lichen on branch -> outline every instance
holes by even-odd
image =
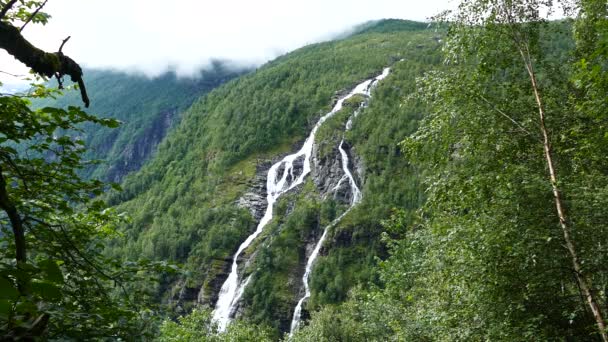
[[[72,59],[61,52],[61,51],[53,53],[46,52],[34,46],[21,35],[19,29],[8,23],[0,21],[0,48],[4,49],[10,54],[30,68],[35,72],[46,77],[69,75],[72,81],[78,83],[82,99],[87,108],[89,105],[89,100],[84,83],[82,78],[83,74],[81,67]]]

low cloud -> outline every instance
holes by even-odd
[[[47,26],[30,25],[23,32],[32,43],[49,51],[56,51],[62,39],[72,36],[63,51],[86,67],[118,69],[122,71],[144,73],[149,76],[158,75],[168,70],[173,70],[179,75],[192,75],[215,59],[231,60],[241,66],[258,65],[279,55],[307,44],[329,39],[353,26],[369,20],[385,18],[403,18],[415,20],[425,20],[445,7],[448,0],[408,1],[384,0],[299,0],[228,0],[224,1],[184,0],[163,1],[155,0],[51,0],[45,9],[53,16]],[[22,73],[27,71],[16,66],[11,57],[3,53],[0,57],[0,64],[14,73]]]

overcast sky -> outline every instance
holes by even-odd
[[[279,55],[307,44],[329,39],[355,25],[370,20],[385,18],[399,18],[423,21],[451,4],[447,0],[214,0],[50,0],[44,10],[53,16],[47,26],[31,25],[24,30],[24,35],[34,44],[48,51],[56,51],[62,39],[72,36],[63,51],[84,66],[142,72],[154,76],[172,67],[180,74],[186,75],[203,66],[212,58],[223,58],[246,64],[260,64]],[[23,74],[27,69],[17,65],[12,57],[0,50],[0,70]]]

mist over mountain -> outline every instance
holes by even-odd
[[[87,157],[93,160],[99,159],[102,163],[90,166],[82,172],[87,178],[99,178],[105,181],[118,182],[129,172],[138,170],[149,157],[155,152],[157,144],[162,140],[170,129],[180,122],[182,114],[196,99],[222,84],[249,71],[249,69],[241,68],[230,62],[215,60],[206,68],[189,77],[180,77],[174,72],[169,72],[153,77],[144,74],[128,73],[114,70],[94,69],[85,69],[84,73],[91,102],[90,112],[102,117],[120,119],[121,127],[114,129],[100,129],[95,125],[85,125],[82,132],[78,134],[89,147]],[[64,91],[64,95],[56,98],[34,101],[35,107],[53,106],[66,107],[80,103],[80,92],[72,89]],[[56,86],[56,82],[52,81],[50,86]]]

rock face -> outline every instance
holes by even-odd
[[[124,146],[123,150],[119,154],[118,160],[112,162],[106,173],[106,180],[119,183],[125,175],[133,171],[139,170],[143,164],[153,153],[160,142],[164,137],[176,118],[177,114],[177,108],[172,108],[161,111],[145,130],[140,135],[139,133],[134,141]],[[117,137],[116,134],[108,138],[110,146],[114,144]]]
[[[358,184],[361,191],[363,191],[363,186],[365,178],[365,173],[366,167],[363,158],[359,156],[354,149],[354,148],[350,150],[353,151],[348,155],[352,155],[351,159],[353,162],[353,168],[350,170],[353,170],[353,175]],[[348,150],[347,153],[349,152]]]
[[[346,204],[350,203],[353,195],[347,179],[343,177],[344,173],[342,169],[342,162],[338,147],[339,141],[333,143],[332,152],[327,156],[321,157],[318,149],[316,145],[313,147],[312,172],[311,171],[313,182],[324,199],[331,195],[336,200],[342,203]],[[348,143],[344,141],[343,148],[349,156],[349,160],[354,160],[358,163],[359,158],[356,159],[351,156],[351,149]],[[357,165],[349,165],[350,170],[356,170],[353,174],[356,178],[360,173]],[[360,183],[358,180],[356,180],[359,185]]]
[[[270,161],[265,162],[257,165],[255,175],[248,185],[248,190],[236,201],[236,205],[241,208],[245,208],[249,210],[252,216],[257,222],[262,218],[266,209],[267,205],[266,177],[269,169],[272,165]]]
[[[209,282],[204,285],[198,288],[198,293],[194,300],[201,304],[211,307],[216,303],[219,296],[219,293],[225,279],[225,277],[219,277],[209,277]],[[231,262],[232,260],[229,258],[222,263],[222,269],[220,274],[226,275],[230,272]]]
[[[186,283],[182,278],[171,285],[170,295],[166,303],[172,308],[172,312],[181,315],[189,313],[189,308],[197,301],[199,290],[198,292],[198,288],[188,287]]]

